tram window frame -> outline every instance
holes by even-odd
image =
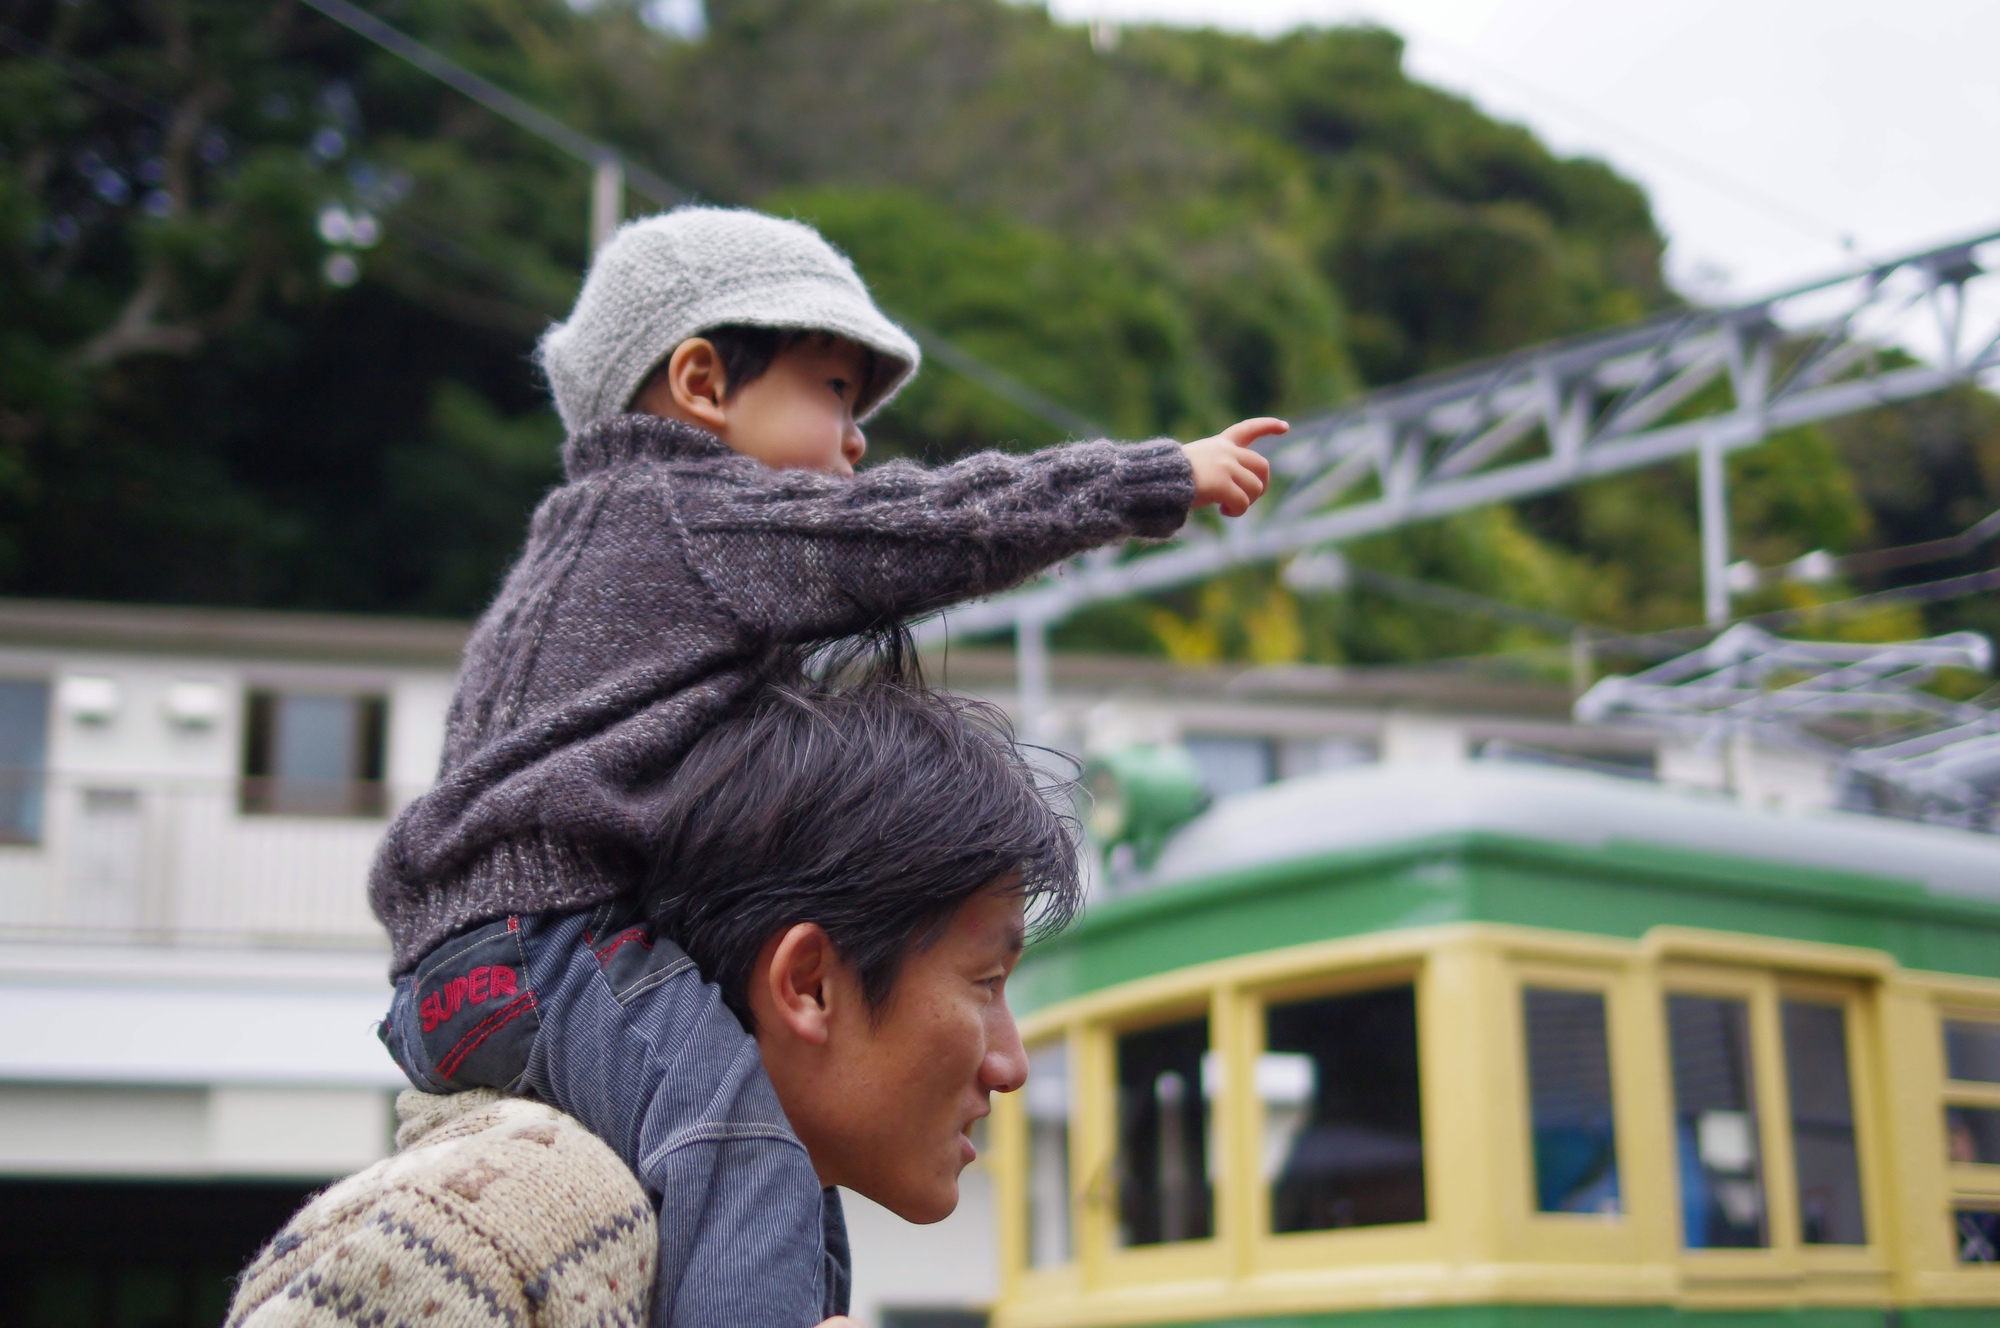
[[[1670,1121],[1678,1114],[1668,1002],[1677,995],[1741,1000],[1747,1006],[1751,1080],[1755,1090],[1756,1146],[1762,1179],[1765,1245],[1750,1247],[1690,1247],[1685,1243],[1679,1163],[1675,1163],[1673,1237],[1684,1264],[1692,1270],[1763,1267],[1775,1276],[1788,1266],[1825,1273],[1879,1271],[1885,1266],[1883,1183],[1876,1154],[1882,1138],[1868,1086],[1875,1081],[1876,1067],[1869,1041],[1873,1015],[1863,986],[1849,979],[1750,966],[1669,963],[1661,967],[1658,991],[1663,1076]],[[1802,1206],[1784,1020],[1786,1004],[1836,1006],[1841,1009],[1864,1244],[1807,1243]]]
[[[1205,983],[1160,995],[1136,995],[1070,1016],[1074,1111],[1071,1154],[1073,1196],[1072,1263],[1046,1268],[1027,1267],[1024,1248],[1016,1265],[1025,1285],[1039,1289],[1031,1294],[1058,1295],[1074,1293],[1083,1283],[1110,1288],[1158,1285],[1163,1282],[1222,1276],[1227,1268],[1228,1241],[1234,1218],[1230,1205],[1229,1156],[1217,1149],[1213,1161],[1211,1236],[1157,1244],[1125,1245],[1120,1233],[1118,1043],[1121,1036],[1204,1017],[1208,1020],[1210,1051],[1227,1046],[1235,997],[1233,990]],[[1210,1103],[1212,1131],[1226,1118],[1226,1101]],[[1055,1025],[1030,1025],[1029,1037],[1036,1041],[1055,1034]],[[1025,1151],[1017,1148],[1016,1186],[1024,1179]]]
[[[1980,1113],[1976,1124],[1989,1136],[2000,1135],[2000,1079],[1956,1078],[1952,1041],[1954,1028],[1976,1027],[1990,1037],[2000,1038],[2000,1007],[1949,1002],[1939,1007],[1937,1038],[1941,1083],[1939,1119],[1943,1137],[1947,1190],[1955,1224],[1952,1256],[1955,1268],[1979,1278],[2000,1277],[2000,1263],[1965,1258],[1966,1234],[1961,1228],[1968,1217],[1980,1219],[1980,1238],[1990,1240],[2000,1206],[1994,1197],[2000,1189],[2000,1158],[1966,1157],[1953,1130],[1966,1124],[1964,1113]],[[2000,1138],[1989,1137],[1983,1140],[1966,1139],[1963,1143],[1982,1144],[1982,1153],[2000,1143]]]
[[[1410,1043],[1409,1052],[1415,1083],[1411,1085],[1418,1146],[1416,1173],[1418,1216],[1378,1221],[1354,1221],[1324,1225],[1280,1225],[1284,1168],[1267,1177],[1268,1165],[1259,1167],[1255,1184],[1262,1215],[1261,1229],[1279,1241],[1387,1229],[1421,1229],[1435,1219],[1431,1182],[1437,1139],[1429,1137],[1424,1106],[1424,1064],[1421,996],[1415,975],[1405,974],[1344,982],[1331,988],[1266,994],[1257,1009],[1255,1066],[1271,1055],[1312,1054],[1295,1050],[1273,1052],[1269,1039],[1274,1012],[1328,1003],[1364,1001],[1407,991],[1409,998]],[[1264,1094],[1253,1084],[1256,1101],[1253,1132],[1261,1154],[1265,1146],[1269,1116]],[[1296,1126],[1302,1132],[1312,1128],[1314,1111],[1320,1106],[1316,1070],[1312,1101]]]
[[[1345,968],[1297,971],[1243,988],[1236,1029],[1244,1064],[1253,1067],[1265,1052],[1270,1008],[1403,986],[1414,989],[1415,1001],[1419,1107],[1425,1151],[1425,1221],[1284,1232],[1273,1230],[1273,1189],[1263,1178],[1263,1103],[1252,1085],[1230,1095],[1231,1106],[1239,1113],[1232,1162],[1248,1170],[1245,1184],[1226,1187],[1232,1212],[1251,1234],[1251,1269],[1274,1274],[1303,1273],[1325,1267],[1327,1259],[1394,1262],[1436,1257],[1442,1232],[1436,1164],[1439,1119],[1424,1086],[1436,1082],[1436,1030],[1431,1026],[1430,947],[1413,945],[1407,954],[1373,957],[1373,961]]]
[[[1079,1259],[1080,1217],[1076,1186],[1081,1091],[1080,1073],[1087,1060],[1067,1029],[1058,1029],[1052,1034],[1026,1041],[1025,1050],[1029,1059],[1030,1077],[1021,1094],[1020,1170],[1022,1233],[1022,1268],[1031,1275],[1042,1275],[1075,1266]],[[1046,1239],[1037,1218],[1038,1162],[1042,1156],[1036,1142],[1037,1125],[1046,1120],[1051,1090],[1038,1084],[1045,1083],[1051,1060],[1061,1060],[1063,1111],[1060,1149],[1054,1151],[1060,1178],[1061,1257],[1040,1259],[1038,1247]]]
[[[1184,1005],[1151,1012],[1142,1020],[1122,1021],[1106,1028],[1109,1077],[1107,1098],[1109,1152],[1102,1184],[1105,1214],[1108,1220],[1107,1248],[1125,1257],[1165,1254],[1213,1245],[1221,1227],[1225,1201],[1222,1180],[1227,1153],[1226,1139],[1217,1147],[1221,1124],[1227,1117],[1225,1104],[1203,1079],[1224,1039],[1216,1011],[1207,1004],[1199,1006]],[[1190,1129],[1184,1116],[1179,1123],[1179,1136],[1185,1144],[1196,1144],[1203,1172],[1193,1191],[1206,1197],[1206,1230],[1174,1238],[1166,1235],[1167,1213],[1159,1214],[1161,1233],[1158,1239],[1130,1239],[1126,1231],[1127,1165],[1124,1074],[1120,1058],[1121,1044],[1128,1038],[1142,1037],[1196,1022],[1205,1025],[1205,1044],[1189,1075],[1181,1077],[1182,1103],[1194,1105],[1195,1125]],[[1164,1121],[1156,1121],[1155,1129],[1163,1129]]]
[[[1663,995],[1676,1172],[1681,1214],[1681,1245],[1684,1252],[1705,1254],[1724,1249],[1766,1251],[1782,1243],[1775,1209],[1785,1188],[1782,1166],[1775,1165],[1784,1144],[1774,1126],[1784,1115],[1781,1100],[1772,1090],[1769,1039],[1759,1036],[1759,1004],[1754,991],[1689,990],[1670,988]],[[1728,1106],[1706,1108],[1705,1084],[1688,1076],[1703,1048],[1682,1038],[1700,1035],[1711,1011],[1722,1020],[1713,1029],[1723,1040],[1718,1050],[1724,1061]],[[1717,1240],[1710,1212],[1719,1210],[1726,1224],[1739,1229],[1743,1239]],[[1705,1192],[1690,1194],[1690,1177],[1699,1175]],[[1705,1223],[1704,1237],[1698,1244],[1692,1234],[1697,1220]]]
[[[1791,1142],[1799,1241],[1806,1249],[1866,1249],[1872,1241],[1860,1123],[1863,1084],[1855,1072],[1857,1043],[1853,1003],[1837,995],[1812,994],[1781,985],[1778,996],[1786,1091],[1786,1124]],[[1845,1120],[1823,1114],[1832,1104],[1823,1099],[1803,1104],[1801,1075],[1814,1071],[1813,1050],[1794,1038],[1807,1032],[1809,1012],[1834,1014],[1840,1042],[1833,1052],[1843,1078]],[[1852,1211],[1821,1217],[1825,1202],[1809,1203],[1809,1191],[1823,1191],[1826,1164],[1842,1165],[1837,1153],[1844,1146],[1847,1177],[1836,1180],[1852,1186]],[[1850,1221],[1858,1226],[1860,1239],[1843,1238]],[[1844,1143],[1829,1136],[1844,1128]],[[1844,1209],[1845,1200],[1835,1200]]]
[[[1518,1065],[1520,1074],[1522,1124],[1525,1134],[1528,1213],[1534,1219],[1565,1223],[1588,1222],[1596,1224],[1620,1223],[1632,1212],[1631,1178],[1625,1165],[1629,1134],[1625,1122],[1625,1095],[1621,1090],[1621,1060],[1617,994],[1609,984],[1578,980],[1569,974],[1548,974],[1531,970],[1520,973],[1512,988],[1520,1032]],[[1592,1209],[1543,1207],[1542,1151],[1538,1137],[1535,1044],[1529,1005],[1535,994],[1594,998],[1598,1003],[1604,1046],[1606,1107],[1610,1132],[1609,1205]]]

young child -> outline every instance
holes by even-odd
[[[630,1163],[661,1213],[653,1322],[678,1328],[801,1328],[846,1310],[847,1256],[837,1197],[821,1183],[777,1102],[751,1039],[683,953],[638,925],[634,897],[661,838],[666,778],[696,741],[809,649],[1011,586],[1067,557],[1113,540],[1168,536],[1205,503],[1238,515],[1263,492],[1269,467],[1248,445],[1286,425],[1259,418],[1198,442],[1080,443],[1019,457],[991,451],[936,470],[896,461],[854,474],[866,444],[859,425],[915,373],[918,347],[876,309],[851,265],[809,227],[745,211],[687,208],[628,224],[598,254],[570,319],[545,336],[540,355],[566,428],[565,482],[536,511],[525,551],[468,641],[450,712],[439,781],[391,824],[370,877],[371,904],[390,934],[396,994],[383,1037],[415,1086],[437,1092],[489,1086],[537,1097],[579,1118]]]

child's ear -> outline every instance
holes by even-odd
[[[728,421],[723,406],[727,393],[726,373],[718,349],[705,338],[695,337],[681,342],[634,399],[633,410],[696,425],[721,435]]]

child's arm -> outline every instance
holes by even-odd
[[[1179,528],[1191,508],[1213,503],[1232,516],[1242,513],[1264,491],[1269,465],[1249,444],[1287,427],[1275,419],[1253,419],[1186,446],[1165,439],[1143,444],[1081,443],[1021,456],[988,452],[936,470],[895,461],[844,479],[803,471],[763,472],[732,466],[708,484],[681,489],[677,506],[691,555],[702,576],[740,622],[760,635],[798,641],[838,636],[1008,588],[1077,553],[1128,537],[1163,538]]]

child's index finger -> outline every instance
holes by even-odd
[[[1264,437],[1278,435],[1289,431],[1289,422],[1276,417],[1254,417],[1237,422],[1222,431],[1222,435],[1240,447],[1249,447]]]

